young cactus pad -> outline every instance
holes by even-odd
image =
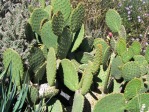
[[[77,72],[75,68],[75,67],[71,61],[67,59],[63,59],[61,62],[63,70],[64,78],[64,83],[70,90],[75,91],[78,89],[78,81],[79,81]]]
[[[123,94],[117,93],[113,94],[110,94],[106,96],[97,102],[94,108],[93,112],[124,112],[125,104],[125,100]]]
[[[109,9],[106,14],[106,23],[109,28],[114,32],[119,32],[121,28],[122,20],[119,14],[116,10],[112,9]]]
[[[3,61],[4,67],[6,70],[11,62],[11,68],[8,70],[11,70],[12,77],[12,81],[15,82],[16,85],[19,86],[20,86],[20,81],[22,81],[24,77],[23,78],[24,73],[23,70],[23,66],[22,62],[21,57],[17,52],[12,49],[8,48],[10,49],[6,49],[3,54]]]

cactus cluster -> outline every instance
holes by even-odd
[[[95,98],[99,101],[92,100],[97,103],[93,106],[91,101],[90,103],[93,112],[124,112],[124,110],[139,112],[140,107],[138,106],[144,104],[149,107],[149,95],[146,93],[149,89],[149,85],[148,81],[149,77],[149,65],[149,47],[147,47],[145,55],[142,54],[140,43],[135,41],[131,45],[127,46],[127,37],[124,26],[122,24],[122,19],[118,13],[113,9],[108,10],[106,14],[106,21],[107,25],[113,32],[118,34],[117,38],[113,37],[106,41],[101,38],[97,38],[85,37],[85,31],[83,22],[85,10],[82,2],[79,3],[76,8],[72,8],[69,0],[51,0],[51,4],[46,4],[44,0],[40,0],[38,7],[30,6],[30,16],[27,21],[31,32],[33,32],[38,44],[36,45],[30,46],[30,51],[27,57],[28,61],[28,70],[26,70],[20,54],[17,50],[9,48],[3,51],[3,62],[5,70],[8,68],[8,72],[12,72],[13,83],[17,85],[19,91],[22,86],[23,78],[26,76],[28,80],[25,83],[29,84],[29,88],[27,96],[27,100],[31,106],[39,107],[41,99],[43,101],[42,110],[44,111],[59,112],[68,111],[68,109],[60,98],[66,99],[70,106],[72,112],[82,112],[85,110],[87,103],[87,94],[93,94],[93,91],[100,90],[102,94],[100,98]],[[9,67],[11,63],[12,68]],[[49,102],[45,101],[49,100]]]

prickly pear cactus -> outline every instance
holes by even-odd
[[[46,22],[42,27],[41,32],[41,39],[44,45],[48,48],[52,47],[56,50],[54,51],[57,51],[57,43],[58,37],[54,34],[52,30],[52,26],[51,21]]]
[[[64,25],[64,21],[63,14],[59,11],[53,15],[52,22],[52,29],[54,34],[58,36],[60,36],[62,33]]]
[[[43,53],[40,48],[33,47],[30,52],[30,55],[28,57],[30,69],[31,70],[35,73],[38,69],[44,62],[45,61],[45,57],[44,57]]]
[[[36,33],[40,35],[40,24],[43,19],[48,19],[49,18],[49,14],[43,9],[41,8],[37,8],[36,10],[35,8],[30,18],[30,23],[32,27],[32,30],[36,32]]]
[[[139,55],[141,51],[141,45],[138,41],[134,41],[131,46],[131,47],[133,51],[134,55]]]
[[[51,5],[53,9],[53,13],[58,13],[56,12],[61,11],[63,15],[64,19],[65,24],[66,23],[70,15],[72,9],[71,8],[70,0],[51,0]]]
[[[102,46],[103,45],[99,44],[95,46],[96,52],[93,60],[92,73],[95,74],[97,73],[100,67],[100,65],[102,62]]]
[[[50,48],[47,56],[47,64],[46,68],[47,74],[46,72],[48,84],[51,86],[53,86],[55,82],[56,72],[56,56],[54,48]]]
[[[125,51],[127,51],[126,42],[126,40],[122,38],[119,38],[118,42],[116,44],[116,50],[118,54],[118,55],[122,56]]]
[[[131,62],[127,62],[127,63],[123,65],[122,70],[122,77],[126,80],[128,81],[136,77],[140,77],[141,74],[140,71],[141,73],[139,65],[136,63],[132,61]]]
[[[131,82],[130,80],[126,86],[124,93],[124,96],[126,100],[128,100],[132,98],[138,94],[140,93],[142,83],[141,79],[135,78],[136,79],[132,79]]]
[[[79,3],[77,7],[74,9],[73,10],[70,16],[70,28],[72,32],[75,32],[79,30],[79,27],[80,29],[84,20],[85,12],[84,5],[81,3]]]
[[[116,56],[113,60],[111,66],[111,76],[112,76],[117,79],[120,79],[122,76],[122,70],[121,72],[120,67],[124,64],[120,56]]]
[[[119,14],[116,10],[113,9],[109,9],[106,14],[106,23],[110,29],[114,32],[119,32],[121,28],[122,20]]]
[[[149,100],[148,102],[149,98],[149,94],[147,93],[142,93],[144,94],[139,94],[133,98],[133,99],[128,102],[126,106],[126,110],[130,111],[131,112],[140,112],[143,105],[146,107],[142,110],[147,111],[149,106]]]
[[[84,29],[85,31],[84,26],[84,24],[83,24],[80,31],[78,36],[74,44],[72,50],[71,48],[71,52],[74,52],[76,49],[77,51],[77,49],[80,45],[82,42],[84,38],[85,33]]]
[[[93,112],[124,112],[125,106],[125,100],[123,94],[117,93],[113,94],[111,94],[107,95],[103,98],[97,102],[93,110]]]
[[[32,87],[30,84],[28,93],[27,98],[30,104],[33,105],[35,104],[39,97],[39,93],[37,88],[33,86]]]
[[[79,81],[77,72],[73,64],[70,60],[66,59],[63,59],[61,62],[63,70],[64,79],[64,83],[70,90],[75,91],[78,89],[78,81]]]
[[[11,68],[9,68],[9,73],[11,71],[12,76],[12,80],[17,86],[21,86],[20,82],[22,81],[24,77],[24,73],[22,60],[20,55],[15,51],[12,49],[9,48],[5,50],[3,54],[3,61],[4,67],[6,70],[11,63]]]
[[[85,95],[89,90],[93,81],[93,75],[91,71],[92,64],[90,61],[89,63],[85,70],[84,70],[82,78],[79,84],[81,86],[80,90],[82,95]]]
[[[69,31],[71,30],[67,28],[67,27],[65,27],[61,36],[58,41],[58,53],[57,54],[58,58],[63,59],[64,57],[65,59],[67,55],[72,43],[73,37],[72,33]]]
[[[83,111],[84,103],[84,98],[80,93],[76,91],[75,94],[72,108],[72,112],[82,112]]]

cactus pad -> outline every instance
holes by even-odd
[[[39,94],[38,89],[33,86],[29,86],[28,97],[28,101],[29,101],[31,105],[35,104],[39,97]]]
[[[85,31],[84,30],[84,24],[83,24],[80,31],[78,36],[75,42],[71,51],[72,52],[73,52],[79,47],[82,42],[84,38]]]
[[[122,75],[122,71],[118,68],[123,65],[123,64],[122,60],[120,56],[117,56],[117,57],[113,59],[111,66],[111,76],[112,76],[117,79],[120,79]]]
[[[48,48],[53,47],[56,51],[57,47],[57,41],[58,37],[53,33],[52,29],[52,25],[50,21],[46,22],[43,26],[41,30],[41,39],[44,45]]]
[[[84,98],[81,94],[76,92],[74,98],[72,109],[72,112],[83,112],[84,102]]]
[[[47,64],[46,68],[47,74],[47,80],[49,85],[52,86],[54,85],[56,74],[56,55],[54,49],[55,48],[50,48],[48,53],[47,60]]]
[[[128,102],[126,106],[126,110],[130,111],[131,112],[141,112],[141,108],[144,104],[145,105],[144,112],[146,112],[148,110],[149,104],[149,94],[142,94],[138,95]]]
[[[85,13],[85,9],[83,4],[81,3],[79,3],[77,7],[74,9],[73,10],[70,16],[70,28],[72,32],[74,32],[78,31],[81,27],[84,20]]]
[[[125,100],[123,95],[118,93],[116,94],[110,94],[106,96],[97,102],[94,108],[93,112],[124,112],[125,104]]]
[[[46,67],[46,63],[44,63],[40,66],[39,66],[35,73],[34,77],[34,81],[36,82],[40,82],[38,81],[42,80],[43,77],[45,73]]]
[[[37,71],[40,66],[44,63],[45,59],[44,55],[43,54],[43,53],[40,48],[33,47],[30,52],[30,55],[28,57],[30,68],[34,73]]]
[[[102,62],[102,46],[103,45],[99,44],[95,46],[96,52],[93,60],[92,73],[95,74],[97,73],[100,67],[100,65]]]
[[[43,19],[48,19],[49,15],[46,11],[43,10],[45,9],[39,8],[35,9],[34,8],[33,14],[32,12],[31,19],[30,20],[33,31],[34,31],[38,34],[40,35],[40,24]]]
[[[133,49],[131,48],[129,48],[128,51],[124,51],[121,56],[124,63],[125,63],[132,59],[134,54]]]
[[[67,21],[69,16],[70,16],[71,11],[71,7],[70,0],[51,0],[51,4],[53,8],[53,12],[56,13],[59,11],[61,11],[63,15],[65,23]]]
[[[106,23],[109,28],[114,32],[119,32],[121,28],[122,20],[119,14],[116,10],[112,9],[109,9],[106,14]]]
[[[6,49],[3,54],[3,61],[4,67],[6,70],[11,62],[12,66],[11,64],[12,69],[11,67],[9,70],[11,69],[12,79],[13,82],[18,86],[20,86],[20,81],[22,81],[24,77],[23,67],[23,63],[22,62],[21,57],[17,52],[12,49],[8,48],[10,49]]]
[[[64,29],[61,37],[59,37],[58,44],[58,54],[57,52],[58,58],[62,59],[66,57],[69,50],[71,46],[72,42],[72,38],[73,38],[72,34],[69,29],[65,27]]]
[[[128,100],[134,97],[135,96],[140,93],[142,83],[141,79],[136,78],[134,79],[133,79],[129,82],[128,83],[126,86],[124,93],[125,100],[126,99]]]
[[[138,64],[134,62],[127,62],[127,63],[123,65],[122,70],[122,76],[124,79],[128,81],[136,77],[140,77],[141,73],[140,72],[140,68]]]
[[[61,62],[63,70],[64,76],[64,83],[70,90],[74,91],[78,89],[78,82],[79,78],[78,80],[78,75],[76,70],[72,62],[67,59],[63,59]]]
[[[122,56],[125,51],[127,51],[126,42],[127,41],[123,38],[119,38],[119,39],[116,45],[116,50],[118,54],[118,55]]]
[[[58,36],[60,36],[62,33],[64,25],[64,21],[63,14],[59,11],[53,15],[52,22],[52,29],[54,34]]]
[[[134,55],[139,55],[141,51],[141,45],[138,41],[134,41],[131,46],[131,47],[133,51]]]
[[[85,64],[89,63],[87,62],[89,61],[93,61],[94,56],[91,54],[87,52],[78,52],[76,53],[75,54],[75,58],[76,58],[78,62]]]

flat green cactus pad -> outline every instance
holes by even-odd
[[[92,73],[95,74],[97,73],[100,67],[100,65],[102,62],[102,49],[103,51],[102,46],[103,45],[99,44],[95,46],[96,52],[93,60]]]
[[[63,112],[62,104],[61,103],[58,99],[53,98],[49,100],[51,101],[47,103],[49,104],[47,104],[48,106],[48,112]]]
[[[51,0],[51,4],[53,9],[53,12],[56,13],[59,11],[61,11],[63,15],[64,19],[64,20],[66,23],[70,15],[72,9],[71,8],[70,0]]]
[[[72,109],[72,111],[70,112],[83,112],[84,102],[84,98],[81,94],[76,92],[74,98]]]
[[[53,47],[56,51],[57,47],[57,41],[58,37],[53,33],[52,29],[52,25],[50,21],[46,22],[43,26],[41,30],[41,39],[44,45],[48,48]]]
[[[69,28],[65,27],[64,29],[61,37],[59,37],[58,44],[58,50],[57,54],[58,58],[63,59],[64,57],[65,59],[71,46],[73,37],[72,33],[71,33]]]
[[[38,81],[42,80],[43,77],[45,73],[46,67],[46,63],[44,63],[39,67],[38,68],[36,72],[35,71],[34,80],[36,82],[40,82]]]
[[[141,51],[141,46],[140,42],[136,41],[134,41],[131,46],[131,47],[133,51],[134,55],[139,55]]]
[[[59,11],[53,15],[52,22],[52,29],[54,34],[58,36],[60,36],[62,33],[64,25],[64,21],[63,14]]]
[[[132,98],[138,94],[140,93],[142,83],[141,79],[136,78],[134,79],[133,79],[129,82],[128,83],[126,86],[124,93],[124,96],[126,100],[128,100]]]
[[[40,24],[43,19],[48,19],[49,18],[49,14],[43,9],[41,8],[38,8],[34,9],[33,13],[32,13],[30,21],[33,31],[34,31],[38,34],[40,35]]]
[[[113,9],[109,9],[106,14],[106,23],[110,29],[114,32],[119,32],[121,28],[122,20],[119,14],[116,10]]]
[[[124,63],[128,62],[129,61],[133,58],[134,54],[133,50],[134,49],[130,48],[128,50],[123,52],[121,56]]]
[[[124,26],[122,24],[121,27],[119,31],[119,37],[121,38],[125,38],[125,40],[127,36],[126,35],[126,31]]]
[[[85,13],[85,9],[83,4],[80,2],[77,7],[73,10],[70,16],[70,28],[72,32],[74,32],[78,31],[81,27],[84,20]]]
[[[24,77],[23,65],[21,57],[17,52],[12,49],[8,48],[10,49],[6,49],[3,54],[3,61],[4,67],[6,70],[11,62],[11,68],[9,69],[9,73],[11,69],[12,78],[12,81],[18,86],[20,86],[20,81],[22,81]]]
[[[149,104],[149,94],[148,93],[144,94],[146,93],[138,95],[128,102],[126,106],[126,110],[130,111],[131,112],[142,112],[140,111],[142,106],[144,105],[145,106],[144,111],[145,112],[149,111],[148,110]]]
[[[122,61],[121,57],[119,56],[117,56],[117,57],[113,59],[111,66],[111,76],[112,76],[117,79],[120,79],[122,76],[122,71],[118,68],[124,64]]]
[[[56,55],[54,49],[55,48],[50,48],[48,53],[47,60],[47,64],[46,68],[47,74],[47,80],[49,85],[52,86],[54,85],[56,74]]]
[[[31,105],[35,104],[39,97],[39,94],[38,89],[33,86],[29,86],[29,90],[28,93],[27,98]]]
[[[97,102],[93,110],[93,112],[124,112],[125,106],[125,100],[123,94],[117,93],[113,94],[110,94],[106,96]]]
[[[126,42],[127,41],[123,38],[119,38],[118,42],[116,44],[116,50],[118,54],[118,55],[122,56],[125,51],[127,51]]]
[[[52,15],[51,14],[52,10],[52,6],[51,5],[47,5],[44,9],[49,15],[49,18],[50,20]]]
[[[28,57],[30,67],[30,71],[31,70],[35,73],[36,73],[39,67],[44,63],[45,59],[44,55],[43,54],[43,53],[40,48],[33,47],[30,52],[30,55]]]
[[[122,70],[122,77],[126,80],[128,81],[136,77],[140,77],[141,73],[140,68],[138,64],[132,61],[131,62],[127,62],[127,63],[123,65]]]
[[[77,51],[77,49],[80,45],[82,42],[84,38],[85,30],[84,32],[85,28],[84,30],[84,24],[83,24],[80,31],[78,36],[74,44],[72,50],[71,48],[71,52],[74,52],[76,49]]]
[[[70,90],[75,91],[78,89],[78,81],[79,81],[77,72],[73,64],[70,60],[66,59],[63,59],[61,62],[63,70],[64,76],[64,83]]]

